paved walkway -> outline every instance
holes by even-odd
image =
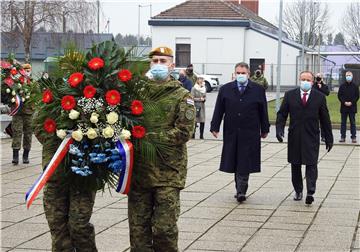
[[[234,193],[233,175],[218,172],[222,141],[194,140],[189,143],[189,167],[186,187],[181,194],[181,215],[178,223],[180,231],[179,242],[180,251],[360,251],[359,218],[360,201],[359,184],[359,159],[360,147],[352,145],[336,145],[329,154],[325,152],[324,146],[321,146],[318,185],[314,204],[309,207],[302,202],[292,201],[293,192],[290,179],[290,170],[286,158],[286,144],[263,142],[262,147],[262,172],[250,176],[249,199],[244,204],[238,204],[233,197]],[[25,193],[40,173],[41,145],[35,142],[31,157],[31,164],[12,166],[10,140],[4,140],[1,144],[2,163],[1,172],[1,251],[50,251],[51,241],[42,206],[42,192],[28,211],[25,206],[24,199]],[[98,193],[92,221],[96,229],[96,240],[99,251],[129,251],[127,215],[127,198],[114,192]]]

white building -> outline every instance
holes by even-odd
[[[196,72],[214,75],[218,76],[222,85],[231,80],[235,64],[242,61],[249,63],[252,74],[260,65],[270,84],[276,85],[276,73],[278,38],[278,28],[257,15],[258,1],[246,1],[242,4],[237,1],[215,0],[189,0],[165,11],[151,18],[148,24],[152,26],[152,46],[166,45],[174,50],[176,67],[185,67],[192,62]],[[286,38],[284,33],[282,47],[282,63],[281,86],[297,86],[297,74],[300,70],[301,45]],[[305,56],[305,69],[313,70],[316,56]],[[305,47],[306,51],[311,50]]]

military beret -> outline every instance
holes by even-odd
[[[160,46],[162,47],[159,47],[152,49],[150,53],[149,52],[149,56],[150,58],[155,55],[162,56],[166,56],[173,57],[173,53],[172,49],[169,49],[171,48],[164,46]]]
[[[22,65],[23,69],[31,69],[32,68],[30,64],[27,63]]]

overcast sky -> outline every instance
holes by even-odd
[[[106,21],[110,19],[110,32],[115,35],[119,33],[123,34],[130,34],[137,35],[138,31],[138,13],[140,8],[140,34],[147,36],[150,36],[151,32],[148,22],[150,15],[150,3],[152,6],[152,16],[154,16],[165,10],[185,1],[186,0],[153,0],[149,1],[133,0],[101,0],[101,26],[100,31],[105,31]],[[340,31],[340,25],[342,21],[346,7],[351,1],[349,0],[323,0],[320,2],[324,2],[328,3],[330,11],[330,22],[329,26],[332,30],[331,33],[336,33]],[[259,0],[259,15],[270,22],[278,25],[276,20],[279,15],[279,0]],[[294,0],[284,0],[284,7],[288,3]],[[144,7],[139,8],[140,4]],[[354,1],[360,1],[360,0],[351,0]]]

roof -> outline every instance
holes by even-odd
[[[70,43],[74,43],[77,48],[81,49],[86,50],[91,48],[93,44],[108,40],[112,40],[114,38],[112,34],[81,33],[73,33],[71,32],[65,33],[35,32],[34,32],[32,37],[31,46],[31,60],[44,60],[48,57],[58,56],[63,55],[64,48],[66,48]],[[7,58],[10,53],[15,53],[17,59],[21,60],[25,58],[25,54],[23,42],[21,34],[17,33],[6,32],[2,32],[1,41],[1,58]]]
[[[232,1],[224,0],[189,0],[164,11],[157,15],[153,17],[149,22],[149,24],[155,24],[151,21],[159,20],[174,19],[211,20],[228,20],[239,21],[244,20],[251,21],[273,28],[278,28],[272,24],[245,7]]]

